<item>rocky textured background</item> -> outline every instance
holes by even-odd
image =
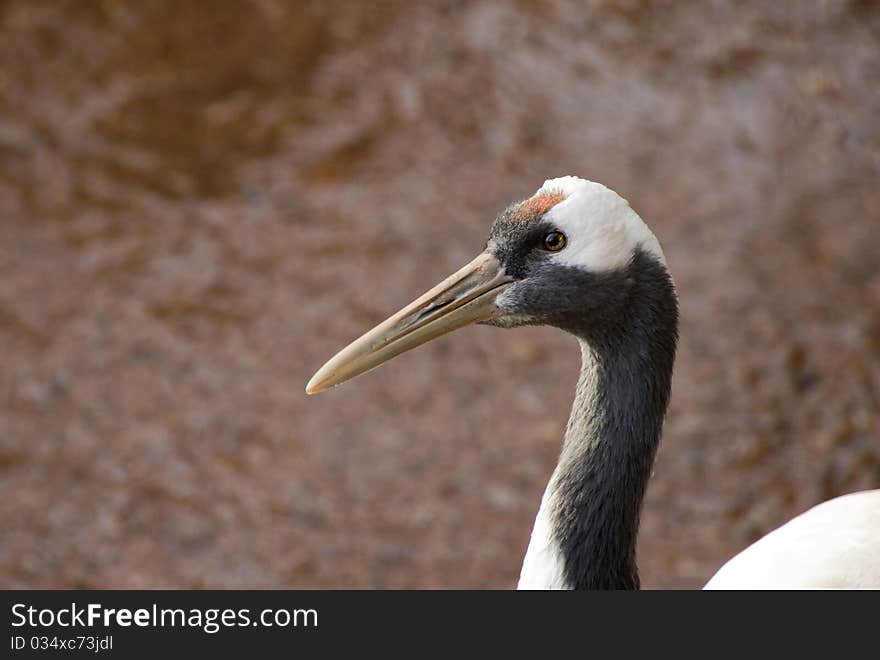
[[[579,364],[574,340],[550,329],[467,328],[321,397],[305,397],[303,384],[330,353],[477,253],[496,211],[554,176],[572,173],[604,182],[628,198],[662,241],[682,299],[682,331],[670,416],[643,515],[639,557],[646,587],[697,587],[730,555],[800,510],[836,494],[880,484],[880,2],[667,2],[642,0],[513,2],[99,2],[8,0],[0,4],[0,581],[6,587],[511,587],[515,580],[544,484],[555,462]]]

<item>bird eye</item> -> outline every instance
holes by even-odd
[[[563,249],[566,244],[566,237],[562,232],[556,231],[552,231],[545,235],[543,242],[544,249],[553,252],[557,252]]]

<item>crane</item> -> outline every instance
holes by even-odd
[[[478,323],[507,328],[526,325],[550,325],[574,335],[580,344],[582,365],[558,462],[542,497],[517,586],[522,589],[639,589],[636,549],[640,510],[660,439],[669,398],[678,331],[678,297],[659,241],[624,198],[601,184],[571,176],[547,180],[533,196],[508,206],[494,221],[484,250],[472,261],[339,352],[315,373],[305,389],[310,394],[320,392],[376,367],[410,349],[466,325]],[[880,489],[842,496],[816,506],[762,538],[726,563],[705,588],[880,588]]]

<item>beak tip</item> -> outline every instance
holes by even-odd
[[[313,395],[324,391],[327,387],[323,387],[318,376],[320,374],[315,374],[306,385],[305,390],[306,394]]]

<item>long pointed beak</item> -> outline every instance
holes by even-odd
[[[463,326],[496,318],[501,314],[495,303],[496,298],[512,280],[494,256],[485,252],[339,352],[318,370],[306,386],[306,393],[313,394],[323,391],[372,369],[402,353]]]

